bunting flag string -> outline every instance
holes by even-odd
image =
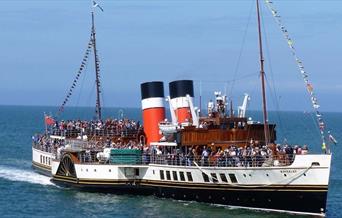
[[[64,100],[57,113],[57,118],[64,110],[64,108],[66,104],[69,100],[72,95],[74,90],[77,85],[79,78],[88,62],[88,58],[91,51],[93,45],[92,41],[92,37],[90,37],[90,40],[87,46],[87,48],[84,55],[79,69],[74,80],[73,81],[71,87],[70,87]]]
[[[315,93],[314,90],[312,83],[309,80],[309,75],[304,66],[302,61],[298,56],[295,48],[295,44],[288,31],[283,23],[282,19],[278,11],[274,5],[273,1],[269,0],[265,0],[266,5],[267,7],[271,12],[285,39],[287,43],[299,69],[307,90],[310,96],[313,109],[314,109],[317,120],[319,126],[322,142],[322,149],[327,152],[330,153],[329,149],[327,149],[326,144],[326,125],[323,119],[322,115],[319,111],[320,105]]]

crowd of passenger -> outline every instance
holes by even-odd
[[[137,122],[133,120],[127,119],[107,119],[105,120],[92,120],[88,121],[84,120],[63,120],[59,122],[57,121],[52,125],[49,130],[51,134],[64,136],[71,137],[76,137],[80,135],[83,136],[83,135],[92,136],[94,135],[99,136],[124,136],[136,134],[140,128],[142,128],[139,121]]]
[[[83,149],[94,152],[102,152],[105,148],[118,149],[135,149],[142,150],[143,155],[142,160],[144,164],[152,163],[173,165],[194,166],[194,165],[203,166],[232,167],[246,167],[279,166],[290,165],[294,160],[295,155],[304,155],[308,153],[308,145],[301,146],[297,145],[293,146],[286,144],[285,145],[275,144],[262,145],[257,141],[252,140],[246,147],[239,147],[235,145],[231,145],[226,147],[216,146],[213,144],[209,146],[176,147],[158,146],[145,147],[140,143],[135,140],[124,141],[119,139],[115,141],[108,137],[106,139],[102,139],[95,141],[87,141],[87,143],[81,143]],[[35,148],[48,152],[56,152],[61,148],[65,148],[66,144],[65,140],[51,138],[46,135],[36,135],[32,137]]]
[[[53,139],[48,136],[49,135],[43,134],[35,134],[32,138],[33,147],[42,151],[51,153],[58,148],[65,145],[65,141],[63,140],[57,139]]]
[[[308,149],[307,145],[302,146],[281,145],[269,144],[268,146],[260,145],[257,141],[253,142],[244,147],[240,147],[232,145],[225,148],[213,146],[196,146],[180,149],[176,149],[157,147],[153,147],[151,150],[152,157],[145,157],[144,160],[154,162],[161,164],[194,166],[192,165],[206,166],[231,167],[255,167],[280,165],[289,165],[293,162],[295,155],[308,154]]]

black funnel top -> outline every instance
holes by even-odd
[[[179,97],[185,97],[187,94],[191,96],[192,97],[194,97],[193,81],[191,80],[177,80],[179,81],[174,81],[169,83],[169,90],[171,99]]]
[[[145,99],[155,97],[160,97],[164,98],[164,89],[163,82],[159,81],[152,81],[154,82],[150,82],[142,83],[141,86],[141,93],[142,99]]]

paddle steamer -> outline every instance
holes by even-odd
[[[276,124],[270,124],[267,117],[262,45],[260,26],[259,2],[257,2],[260,54],[260,73],[263,102],[263,122],[256,122],[246,117],[246,111],[250,96],[246,95],[235,116],[232,103],[227,102],[227,97],[218,92],[215,93],[215,102],[209,102],[206,115],[194,106],[194,97],[193,80],[178,80],[169,83],[169,96],[164,96],[164,85],[162,81],[144,82],[141,86],[143,127],[136,122],[134,129],[129,125],[133,124],[128,119],[102,121],[99,88],[99,68],[96,52],[95,30],[93,17],[91,38],[88,49],[93,48],[95,56],[97,94],[96,109],[96,118],[93,122],[71,121],[74,126],[61,128],[62,123],[46,117],[48,127],[46,133],[40,136],[35,136],[32,149],[33,166],[51,177],[56,184],[73,187],[81,190],[114,193],[123,193],[153,195],[164,198],[204,202],[236,207],[317,215],[325,215],[331,160],[331,154],[327,148],[323,154],[307,154],[304,149],[294,149],[289,145],[276,145]],[[166,102],[170,108],[171,120],[166,119]],[[117,127],[120,122],[121,128]]]

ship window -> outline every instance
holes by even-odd
[[[51,158],[49,158],[49,165],[51,165]]]
[[[188,180],[189,181],[193,181],[192,175],[191,172],[186,172]]]
[[[137,167],[135,170],[135,176],[139,176],[139,169]]]
[[[175,181],[179,181],[178,180],[177,172],[175,171],[173,171],[173,178]]]
[[[170,171],[166,171],[166,176],[167,180],[171,180]]]
[[[208,175],[202,172],[202,177],[203,175],[204,182],[209,182],[209,178]]]
[[[237,183],[237,180],[235,174],[228,174],[232,183]]]
[[[225,174],[223,172],[222,174],[221,172],[220,177],[222,181],[222,182],[226,182],[227,183],[228,182]]]
[[[163,180],[165,179],[164,175],[164,171],[162,170],[160,170],[160,179]]]
[[[217,176],[216,173],[211,173],[211,175],[213,182],[218,182]]]
[[[312,162],[312,166],[320,166],[320,163],[318,162]]]
[[[185,180],[184,172],[179,172],[180,176],[180,180],[182,181],[186,181]]]
[[[40,163],[42,163],[42,155],[40,155]]]

